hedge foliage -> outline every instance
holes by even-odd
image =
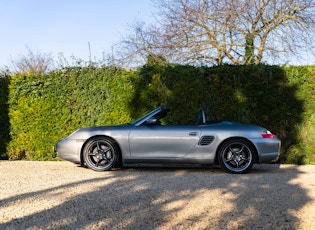
[[[76,129],[80,127],[107,124],[116,124],[130,120],[129,112],[125,107],[125,102],[132,91],[132,83],[129,79],[134,74],[126,71],[110,68],[96,68],[92,66],[88,68],[76,67],[55,71],[47,75],[15,75],[11,76],[9,88],[9,100],[10,132],[11,140],[7,147],[7,151],[11,160],[13,159],[51,160],[53,155],[53,146],[59,139],[68,135]]]
[[[9,77],[7,76],[1,76],[0,74],[0,161],[1,159],[5,159],[7,158],[6,149],[6,145],[10,142],[9,127],[8,104],[7,102],[8,100],[8,96],[9,92],[8,91]]]
[[[313,128],[315,123],[315,97],[315,66],[293,67],[285,67],[262,65],[234,66],[226,65],[215,67],[198,67],[175,65],[158,65],[154,64],[148,64],[137,70],[128,70],[105,66],[71,67],[57,70],[45,75],[14,75],[9,78],[1,78],[1,92],[0,96],[1,110],[1,127],[8,127],[0,130],[1,141],[0,152],[3,158],[5,149],[8,158],[13,159],[48,160],[53,159],[53,146],[60,139],[68,135],[76,129],[81,127],[127,123],[155,107],[163,105],[172,109],[171,114],[165,122],[171,124],[196,123],[198,108],[204,108],[208,120],[231,120],[260,125],[266,127],[279,136],[282,141],[282,150],[281,161],[286,163],[315,164],[315,155],[313,151],[315,144],[315,132]]]

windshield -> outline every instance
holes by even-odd
[[[166,115],[170,110],[166,108],[163,107],[159,107],[155,109],[148,113],[136,120],[131,123],[131,125],[133,125],[137,126],[142,124],[147,120],[152,117],[153,118],[157,119],[157,121],[158,121],[164,117],[166,116]]]
[[[148,113],[141,117],[131,123],[131,125],[136,125],[142,121],[145,120],[153,115],[158,111],[160,110],[160,106],[159,108],[157,108]]]

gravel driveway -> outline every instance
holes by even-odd
[[[123,168],[118,170],[106,172],[95,172],[68,162],[52,162],[0,161],[0,229],[176,229],[305,229],[315,229],[315,166],[269,165],[255,165],[250,174],[238,175],[229,174],[219,168],[191,168],[175,167],[169,168],[151,167]]]

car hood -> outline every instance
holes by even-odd
[[[82,128],[78,129],[72,133],[66,138],[69,139],[76,139],[80,138],[81,139],[85,139],[90,137],[92,133],[100,133],[105,132],[109,130],[113,131],[116,130],[120,130],[129,129],[131,125],[127,124],[123,125],[107,126],[97,126]]]

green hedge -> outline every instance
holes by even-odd
[[[282,141],[282,151],[281,162],[304,164],[303,163],[314,163],[313,152],[305,153],[305,146],[300,145],[305,142],[301,137],[301,124],[309,117],[304,116],[305,104],[312,108],[313,101],[308,102],[311,96],[305,93],[305,89],[308,85],[307,83],[312,77],[312,67],[281,68],[277,66],[259,65],[238,66],[226,65],[208,68],[202,67],[197,68],[189,66],[168,65],[163,67],[159,66],[144,66],[140,71],[140,75],[143,82],[139,86],[138,100],[143,104],[150,99],[149,104],[163,104],[175,109],[172,116],[167,122],[176,124],[185,123],[192,123],[196,122],[196,113],[199,108],[203,108],[206,112],[208,120],[230,120],[260,125],[269,129],[280,137]],[[300,77],[292,73],[300,73],[301,69],[309,79],[308,81],[302,80],[298,83],[295,79]],[[158,96],[153,100],[154,91]]]
[[[10,129],[8,111],[8,96],[9,94],[8,89],[8,85],[10,80],[9,76],[1,76],[0,74],[0,160],[3,159],[7,159],[8,157],[6,151],[6,147],[10,140],[9,131]]]
[[[133,71],[110,67],[74,67],[58,70],[45,75],[12,75],[9,86],[9,94],[10,140],[6,148],[10,159],[51,160],[53,155],[52,148],[59,139],[66,136],[79,127],[127,123],[153,108],[162,105],[170,107],[173,111],[165,122],[171,124],[196,123],[198,109],[202,108],[206,111],[207,119],[231,120],[260,125],[269,129],[280,137],[282,141],[281,162],[302,164],[307,163],[315,164],[314,152],[315,136],[313,129],[315,121],[314,110],[315,84],[314,66],[298,67],[285,67],[262,65],[234,66],[226,65],[215,67],[198,67],[175,65],[162,65],[148,64],[137,70]]]
[[[9,113],[11,125],[10,135],[12,139],[7,148],[7,151],[11,159],[51,160],[53,156],[53,146],[60,139],[68,135],[76,129],[82,127],[97,125],[112,124],[116,124],[130,121],[129,111],[125,106],[124,102],[132,93],[132,83],[129,79],[134,74],[124,70],[120,70],[111,68],[98,68],[92,67],[86,68],[74,67],[66,69],[55,71],[47,75],[16,75],[12,76],[10,84]],[[119,87],[119,92],[115,90]]]

